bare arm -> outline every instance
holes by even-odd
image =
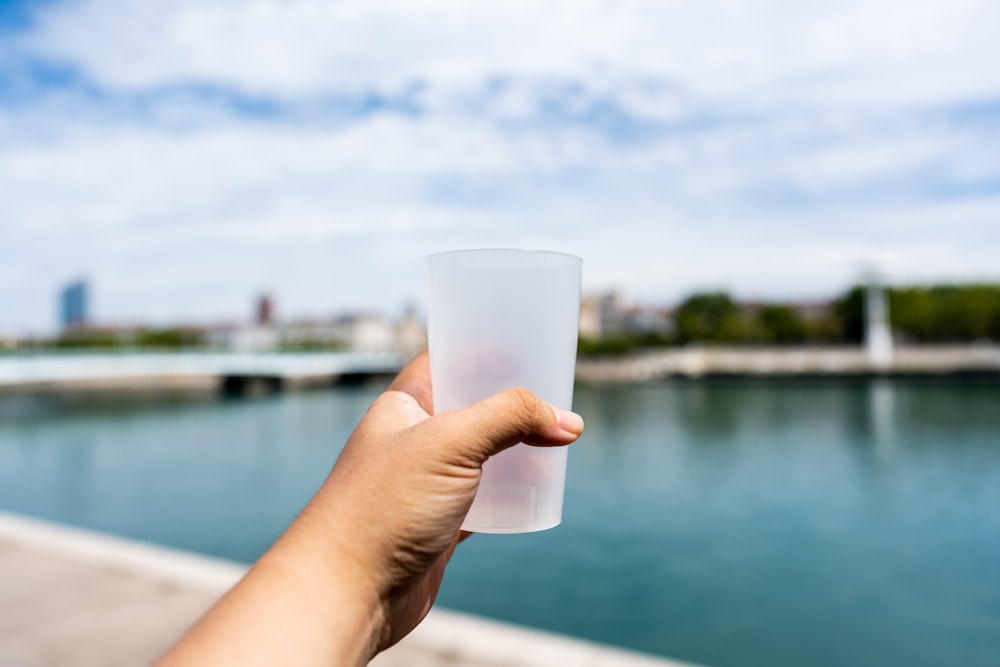
[[[397,642],[422,620],[435,600],[448,560],[462,537],[459,529],[478,488],[482,465],[488,457],[519,442],[545,446],[567,445],[582,434],[583,421],[573,413],[558,410],[522,388],[505,391],[464,410],[433,416],[428,356],[425,352],[409,364],[373,405],[353,433],[326,481],[290,527],[247,573],[157,664],[161,667],[196,665],[363,665],[379,651]]]

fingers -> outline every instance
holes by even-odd
[[[521,442],[542,446],[566,445],[576,440],[583,431],[583,420],[579,415],[558,408],[544,401],[532,392],[522,387],[503,391],[465,409],[438,415],[428,423],[435,429],[440,445],[450,448],[456,454],[470,457],[479,464],[500,451]]]
[[[481,463],[494,454],[520,442],[542,446],[566,445],[576,440],[582,433],[584,426],[582,418],[572,412],[560,409],[544,401],[532,392],[522,387],[503,391],[463,410],[438,415],[427,427],[438,432],[434,435],[444,445]],[[390,385],[387,391],[397,391],[412,397],[425,412],[433,415],[433,403],[429,354],[425,349],[406,365]]]

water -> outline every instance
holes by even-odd
[[[578,387],[576,407],[587,419],[587,433],[571,452],[564,525],[548,532],[512,536],[477,535],[462,545],[452,562],[439,602],[445,606],[719,667],[815,665],[996,665],[1000,647],[1000,381],[709,382],[609,388]],[[254,399],[157,402],[0,398],[0,507],[228,558],[251,561],[273,540],[320,483],[352,428],[378,390],[364,387]]]

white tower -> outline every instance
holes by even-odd
[[[891,366],[893,354],[893,347],[888,317],[888,307],[881,274],[873,267],[866,275],[865,308],[865,339],[867,356],[870,367],[876,370],[885,370]]]

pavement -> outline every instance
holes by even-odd
[[[0,512],[0,667],[131,667],[151,664],[247,569],[244,565],[7,513]],[[678,662],[436,608],[410,636],[372,661],[373,667],[694,667]]]

